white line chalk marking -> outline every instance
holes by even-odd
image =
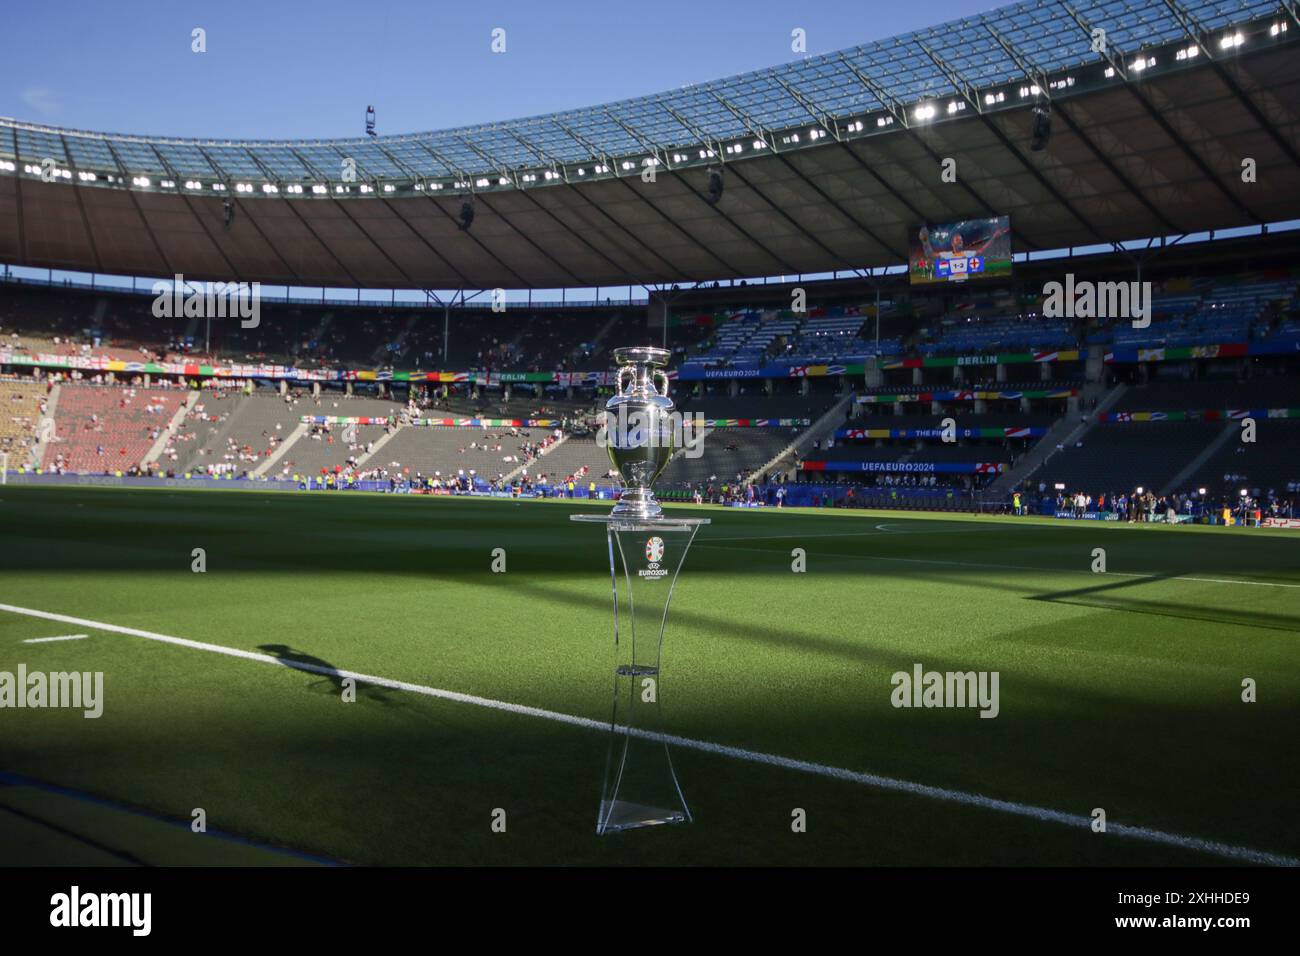
[[[1092,817],[935,786],[674,735],[652,733],[634,728],[627,732],[637,737],[738,760],[791,770],[959,805],[983,809],[1090,830]],[[608,722],[533,707],[308,663],[286,660],[270,655],[39,610],[0,603],[0,611],[148,639],[154,641],[327,676],[350,678],[363,683],[594,730],[609,730]],[[1243,862],[1280,866],[1300,866],[1300,858],[1142,827],[1109,822],[1106,834],[1196,851]]]
[[[26,639],[21,643],[30,644],[56,642],[86,639],[90,635],[84,634],[76,634],[72,635],[58,636],[42,638]]]

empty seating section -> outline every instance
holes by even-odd
[[[504,312],[468,307],[451,311],[444,361],[444,314],[440,304],[422,308],[390,308],[372,303],[352,307],[261,299],[259,325],[245,329],[238,318],[213,319],[210,324],[196,318],[160,320],[152,315],[153,295],[125,292],[81,292],[9,283],[0,288],[0,340],[6,346],[47,353],[74,354],[83,351],[99,356],[129,361],[203,357],[230,362],[260,361],[314,368],[443,368],[523,371],[590,370],[608,366],[608,347],[641,343],[645,336],[645,307],[576,308],[570,311],[511,303]],[[609,325],[605,340],[597,346],[596,337]]]
[[[9,467],[17,468],[27,463],[27,458],[35,444],[39,425],[47,398],[47,386],[41,382],[5,379],[0,381],[0,452],[10,455]]]
[[[1055,377],[1047,379],[1036,378],[1025,380],[999,382],[986,380],[957,382],[940,382],[917,385],[907,382],[859,388],[858,393],[864,395],[908,395],[922,393],[936,393],[950,391],[1020,392],[1035,391],[1057,391],[1083,388],[1085,381],[1082,377]]]
[[[591,414],[598,403],[603,408],[603,401],[571,401],[547,396],[543,398],[517,393],[508,401],[504,401],[500,393],[484,393],[477,399],[453,396],[446,399],[439,398],[428,407],[421,409],[419,416],[429,418],[452,418],[531,419],[558,420]]]
[[[1168,295],[1154,295],[1152,302],[1152,320],[1149,328],[1133,328],[1131,321],[1115,321],[1089,335],[1088,341],[1097,344],[1113,344],[1115,348],[1174,347],[1208,344],[1245,342],[1266,332],[1269,309],[1276,303],[1292,304],[1296,291],[1295,279],[1274,279],[1236,283],[1199,283],[1191,291]]]
[[[158,389],[65,385],[61,389],[55,419],[55,440],[45,446],[43,466],[47,469],[58,466],[69,472],[98,473],[122,471],[138,466],[189,394],[183,389]]]
[[[1226,427],[1223,422],[1137,422],[1099,425],[1088,432],[1082,446],[1068,448],[1052,456],[1034,476],[1036,480],[1045,481],[1050,489],[1056,483],[1063,483],[1068,491],[1083,490],[1091,494],[1131,491],[1138,487],[1157,492],[1195,459]]]
[[[763,332],[765,312],[745,312],[734,316],[718,329],[711,345],[692,360],[707,365],[737,364],[743,361],[758,362],[764,350],[778,334],[774,329],[779,328],[792,333],[797,326],[795,321],[771,319],[770,323],[773,328]],[[764,342],[761,347],[755,346],[758,341]]]
[[[383,426],[367,425],[356,425],[353,442],[346,441],[350,426],[342,424],[334,424],[327,427],[312,428],[287,449],[277,463],[274,470],[278,474],[315,475],[324,470],[333,471],[347,467],[349,459],[358,459],[365,454],[367,444],[378,440],[384,433]]]
[[[845,423],[845,427],[859,429],[939,429],[943,427],[943,419],[952,417],[958,429],[997,428],[1049,427],[1057,421],[1057,417],[1050,414],[1009,412],[976,414],[968,408],[964,411],[956,411],[949,415],[896,415],[873,412],[857,415]],[[860,410],[870,409],[872,406],[858,406]]]
[[[519,445],[524,437],[513,437],[507,429],[484,430],[456,427],[428,426],[403,427],[362,466],[362,470],[383,469],[394,474],[408,473],[429,476],[439,473],[444,477],[454,475],[462,469],[467,476],[472,471],[479,477],[492,480],[515,469],[519,463],[505,460],[519,455]],[[541,429],[526,430],[538,440],[544,435]]]
[[[590,356],[594,339],[609,319],[608,315],[601,313],[584,313],[579,315],[558,314],[539,321],[525,323],[516,343],[520,366],[534,371],[569,370],[588,367],[583,360]]]
[[[385,432],[382,425],[357,425],[354,440],[350,443],[344,440],[350,425],[342,423],[331,423],[327,425],[309,425],[307,432],[285,451],[271,471],[272,475],[293,474],[318,474],[322,469],[331,470],[346,467],[350,458],[359,458],[365,454],[368,443],[377,441]],[[282,425],[278,434],[285,439],[305,416],[336,418],[389,418],[399,414],[403,406],[391,400],[368,397],[349,397],[326,392],[317,399],[307,395],[290,395],[288,402],[283,398],[271,399],[284,407],[285,411],[274,413]],[[244,416],[240,415],[236,425],[244,435]],[[258,441],[266,443],[268,439],[256,431]],[[250,431],[256,430],[256,423],[249,418]],[[269,435],[271,428],[262,428]]]
[[[1117,412],[1209,410],[1300,407],[1300,383],[1294,377],[1270,376],[1240,381],[1220,378],[1189,381],[1158,381],[1142,385],[1130,386],[1111,411]]]
[[[159,466],[164,472],[170,470],[181,474],[192,467],[203,467],[203,459],[208,458],[209,447],[222,431],[241,399],[239,393],[220,390],[202,392],[169,439],[159,460]],[[220,460],[220,455],[209,460]]]
[[[952,316],[942,320],[940,334],[931,341],[921,343],[917,350],[924,355],[953,354],[967,354],[1002,351],[1022,351],[1027,349],[1072,348],[1078,344],[1069,321],[1016,315],[993,315],[989,316]]]
[[[1000,445],[974,442],[953,444],[933,442],[914,444],[899,443],[876,445],[868,443],[836,443],[832,448],[807,452],[807,457],[814,460],[845,461],[931,462],[942,463],[1011,462],[1013,454],[1011,450]]]
[[[1260,419],[1256,425],[1256,442],[1250,443],[1229,438],[1186,482],[1186,490],[1204,487],[1210,495],[1232,498],[1244,487],[1252,494],[1275,492],[1283,497],[1300,489],[1300,419]]]
[[[1201,304],[1200,294],[1176,294],[1172,295],[1154,295],[1151,304],[1151,328],[1144,330],[1133,329],[1131,323],[1108,321],[1089,329],[1085,339],[1088,344],[1125,346],[1145,343],[1158,333],[1152,330],[1164,330],[1182,325],[1197,313]]]
[[[289,438],[304,413],[302,399],[294,404],[275,394],[255,393],[251,396],[235,398],[230,414],[229,423],[205,437],[186,467],[204,469],[207,465],[224,461],[229,448],[249,449],[259,461],[264,459],[282,442]],[[247,460],[244,465],[251,470],[257,465]],[[206,397],[200,402],[206,403]]]
[[[569,475],[578,475],[584,467],[587,472],[578,480],[584,485],[593,481],[599,486],[605,487],[618,485],[617,478],[609,477],[613,467],[606,449],[599,446],[594,435],[572,437],[553,448],[534,462],[529,468],[529,476],[535,478],[540,475],[546,475],[552,484],[564,481]]]
[[[802,324],[780,357],[785,361],[803,364],[818,364],[856,359],[860,360],[869,352],[874,354],[874,344],[870,345],[858,336],[865,318],[857,314],[830,314],[808,317]]]
[[[665,485],[682,484],[701,485],[716,477],[717,482],[732,482],[740,474],[745,475],[764,465],[791,443],[802,429],[794,428],[761,428],[723,427],[712,429],[705,433],[701,442],[702,455],[696,459],[678,454],[669,464],[660,480]]]
[[[777,395],[767,396],[760,394],[752,396],[674,396],[678,409],[686,413],[701,413],[708,419],[752,419],[757,418],[780,419],[784,418],[817,420],[833,403],[835,398],[824,397],[789,395]]]
[[[826,364],[834,362],[861,361],[866,355],[895,354],[901,351],[902,341],[896,337],[882,339],[878,350],[873,336],[870,340],[864,337],[866,317],[855,308],[836,307],[802,314],[785,311],[745,311],[734,314],[718,327],[710,343],[698,353],[685,359],[686,363],[714,367],[730,365],[760,365],[771,362],[802,364]]]

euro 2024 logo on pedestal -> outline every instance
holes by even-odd
[[[651,580],[656,580],[667,575],[667,569],[661,567],[660,563],[663,559],[665,552],[665,544],[662,538],[658,536],[652,536],[647,540],[645,548],[645,556],[649,563],[647,569],[641,569],[638,573],[640,577]]]

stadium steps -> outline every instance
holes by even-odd
[[[48,442],[44,436],[54,437],[55,433],[55,417],[62,388],[62,384],[55,384],[48,397],[45,416],[39,422],[37,428],[37,440],[33,444],[29,461],[31,467],[38,468],[43,460],[46,446]]]
[[[158,438],[141,462],[141,466],[147,466],[158,461],[170,440],[179,428],[185,417],[197,402],[200,392],[196,390],[190,390],[186,399],[177,410],[165,428],[161,430]]]
[[[1075,446],[1097,423],[1099,415],[1108,411],[1121,399],[1127,390],[1127,385],[1120,383],[1113,388],[1100,399],[1096,407],[1084,422],[1075,422],[1070,412],[1064,415],[1013,468],[1005,472],[992,482],[985,493],[987,497],[994,498],[1008,495],[1014,487],[1033,476],[1056,452],[1059,443],[1065,450]],[[1080,397],[1085,401],[1104,386],[1094,383],[1084,387]]]
[[[369,452],[359,456],[356,463],[355,470],[359,471],[364,469],[369,460],[377,453],[400,431],[404,428],[416,427],[418,426],[400,425],[391,432],[387,431],[374,442]]]
[[[853,398],[851,393],[841,398],[806,430],[799,435],[776,455],[751,474],[748,479],[749,484],[763,481],[769,473],[780,465],[782,461],[794,457],[801,457],[814,441],[829,437],[845,421],[847,409]]]
[[[412,324],[419,316],[414,314],[404,322],[395,339],[381,341],[376,344],[368,357],[370,365],[377,368],[393,365],[400,360],[401,354],[405,347],[405,340]],[[390,348],[390,346],[397,346],[397,348]]]
[[[261,477],[275,465],[278,461],[307,431],[309,426],[305,423],[299,422],[287,438],[277,447],[273,453],[269,456],[250,473],[250,477],[257,478]]]
[[[677,478],[680,472],[689,470],[682,463],[674,467],[674,463],[682,462],[686,460],[687,447],[684,443],[682,446],[675,449],[660,477],[659,481],[666,481]],[[707,437],[720,430],[707,428],[701,430],[698,435],[699,448],[708,447],[703,444]]]
[[[504,475],[501,480],[502,484],[506,484],[522,473],[527,468],[541,460],[541,458],[560,447],[568,440],[569,434],[563,434],[561,438],[554,443],[543,450],[532,462],[522,463],[509,472]]]
[[[237,399],[226,420],[214,434],[203,435],[197,445],[210,445],[212,449],[223,449],[227,438],[236,427],[236,420],[239,412],[251,407],[249,403],[253,400],[249,395]],[[187,456],[183,464],[182,471],[190,471],[198,468],[205,463],[200,461],[200,447],[195,447]]]
[[[1194,459],[1185,466],[1164,485],[1159,490],[1159,495],[1166,495],[1182,487],[1184,483],[1201,469],[1203,465],[1212,458],[1227,441],[1240,432],[1240,422],[1232,421],[1204,448],[1198,453]]]
[[[619,321],[619,315],[616,313],[604,324],[593,338],[591,342],[591,357],[594,358],[600,355],[603,349],[603,344],[611,330],[617,326]]]

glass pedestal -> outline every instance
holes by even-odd
[[[661,660],[668,609],[679,572],[698,529],[711,519],[677,518],[613,518],[607,515],[572,515],[571,520],[606,525],[613,592],[615,661],[610,741],[596,829],[598,834],[664,824],[690,822],[692,817],[676,775],[661,724]]]

